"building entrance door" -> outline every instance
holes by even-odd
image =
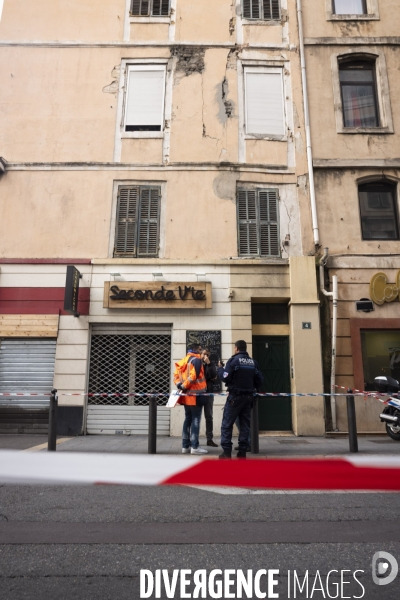
[[[289,336],[253,336],[253,358],[258,361],[260,368],[264,377],[263,392],[290,393]],[[269,397],[259,398],[259,429],[265,431],[292,431],[292,424],[291,397],[281,397],[277,398]]]

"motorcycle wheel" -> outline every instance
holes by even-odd
[[[390,423],[386,423],[386,431],[389,436],[394,440],[396,441],[400,441],[400,428],[389,424]]]

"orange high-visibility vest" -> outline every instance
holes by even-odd
[[[203,364],[202,366],[198,377],[197,377],[195,368],[192,363],[193,358],[200,358],[200,354],[191,353],[189,352],[185,358],[175,364],[174,381],[175,385],[181,383],[185,391],[190,391],[191,395],[187,396],[181,396],[178,401],[178,404],[184,404],[194,406],[196,405],[196,395],[206,394],[207,388]]]

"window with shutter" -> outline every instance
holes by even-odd
[[[240,256],[280,256],[278,194],[277,190],[238,190],[237,197],[238,241],[238,250]]]
[[[243,4],[243,18],[251,19],[272,20],[280,20],[280,0],[242,0]]]
[[[125,131],[162,131],[163,127],[164,111],[165,79],[165,67],[158,65],[136,65],[128,67],[128,82],[126,98],[125,115]]]
[[[284,108],[283,81],[283,76],[282,69],[252,68],[245,68],[245,120],[246,134],[253,135],[267,135],[284,136],[286,132]]]
[[[116,228],[114,256],[136,257],[157,256],[159,244],[159,230],[161,191],[159,187],[134,186],[123,186],[119,188],[117,208]]]
[[[169,16],[170,12],[170,0],[132,0],[131,7],[131,16]]]

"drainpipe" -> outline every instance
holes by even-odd
[[[300,56],[302,81],[303,95],[303,103],[305,122],[306,140],[307,158],[309,178],[310,196],[312,221],[313,235],[315,247],[320,245],[318,220],[315,193],[313,165],[313,159],[310,126],[308,99],[307,78],[305,58],[303,32],[302,9],[301,0],[297,0],[297,9],[299,36]]]
[[[328,297],[332,297],[333,303],[333,313],[332,336],[331,367],[330,389],[331,393],[330,401],[331,405],[332,423],[333,431],[337,431],[336,400],[335,394],[336,390],[335,385],[336,363],[337,324],[338,292],[338,281],[336,275],[332,276],[332,292],[328,292],[325,290],[324,279],[324,269],[327,261],[329,248],[324,248],[324,253],[319,263],[320,275],[320,289],[323,294]]]

